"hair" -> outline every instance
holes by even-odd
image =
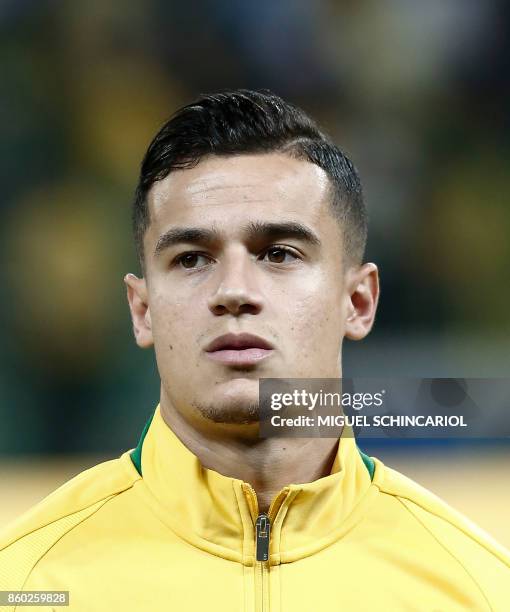
[[[363,259],[367,234],[367,216],[360,178],[353,163],[319,128],[315,122],[302,110],[270,92],[241,89],[201,96],[195,101],[179,109],[162,127],[151,142],[143,159],[134,201],[132,221],[136,247],[141,266],[144,271],[143,237],[151,222],[147,196],[154,183],[163,179],[175,170],[192,168],[208,155],[225,156],[260,153],[283,152],[295,158],[306,160],[322,168],[330,179],[332,191],[332,212],[341,224],[347,260],[360,263]]]

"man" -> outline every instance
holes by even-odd
[[[180,110],[158,133],[144,157],[134,205],[134,230],[143,276],[125,275],[135,338],[140,348],[154,346],[161,382],[160,401],[135,450],[79,474],[4,531],[0,541],[0,591],[69,591],[70,610],[188,610],[308,612],[319,610],[418,610],[510,610],[509,555],[478,528],[419,485],[359,451],[348,427],[339,438],[259,438],[259,378],[341,378],[342,338],[363,339],[372,328],[379,294],[377,267],[363,261],[366,232],[366,217],[359,177],[353,165],[303,112],[271,94],[243,91],[206,96]]]

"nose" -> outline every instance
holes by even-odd
[[[252,268],[253,264],[246,255],[238,252],[232,253],[229,258],[225,258],[218,272],[219,277],[217,287],[208,300],[208,306],[212,313],[216,315],[231,314],[237,316],[241,314],[258,314],[262,309],[262,297],[256,283],[255,272]]]

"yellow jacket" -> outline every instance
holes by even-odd
[[[286,486],[274,499],[267,517],[258,517],[257,498],[249,484],[204,468],[164,423],[158,407],[136,450],[86,470],[51,494],[0,534],[0,590],[69,590],[69,608],[45,607],[36,610],[107,611],[237,612],[398,611],[454,612],[459,610],[508,612],[510,608],[510,554],[472,523],[422,487],[373,458],[363,455],[347,432],[343,433],[331,474],[311,483]],[[257,560],[256,555],[263,557],[268,542],[268,561]]]

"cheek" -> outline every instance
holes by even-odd
[[[340,283],[337,281],[333,282],[330,275],[324,272],[297,279],[297,282],[284,288],[280,297],[282,304],[286,304],[287,308],[292,311],[293,315],[296,319],[306,321],[317,320],[327,318],[336,318],[340,319],[341,313],[343,292]]]
[[[189,343],[194,337],[193,332],[197,327],[197,308],[191,308],[184,300],[174,299],[162,294],[156,294],[151,300],[151,312],[152,328],[156,353],[161,358],[170,359],[174,357],[185,360],[194,354],[193,346]]]
[[[304,343],[308,343],[312,347],[317,350],[323,349],[327,346],[339,344],[340,336],[342,329],[342,323],[340,313],[340,309],[338,304],[328,304],[321,301],[315,301],[310,299],[296,314],[297,327]]]
[[[287,306],[284,313],[289,338],[302,349],[304,355],[327,356],[335,355],[338,351],[342,341],[344,324],[342,295],[340,290],[322,277],[319,282],[302,287],[297,291],[292,293],[290,299],[286,298]]]

